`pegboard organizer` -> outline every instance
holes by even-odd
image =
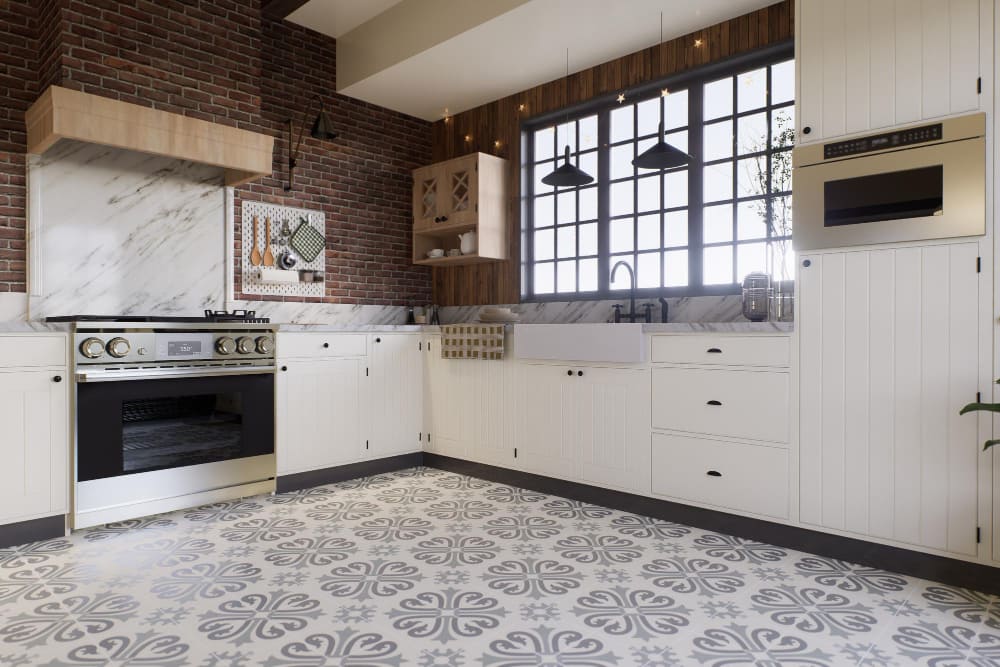
[[[272,242],[271,249],[275,259],[275,268],[282,268],[279,261],[282,254],[288,251],[296,261],[293,271],[312,270],[325,277],[325,251],[319,252],[313,261],[308,262],[289,246],[291,235],[283,236],[280,231],[287,220],[289,232],[294,233],[303,218],[317,232],[325,238],[325,214],[321,212],[244,200],[242,204],[242,293],[275,296],[313,297],[325,297],[325,282],[267,283],[260,281],[260,266],[252,266],[250,258],[254,244],[253,233],[253,217],[257,216],[259,220],[257,246],[263,255],[266,244],[266,218],[271,217],[271,239],[278,239],[277,243]]]

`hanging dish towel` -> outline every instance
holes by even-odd
[[[451,359],[477,359],[498,360],[503,358],[504,352],[504,325],[470,324],[459,324],[441,326],[442,335],[441,354],[442,358]]]

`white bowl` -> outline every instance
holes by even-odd
[[[462,254],[460,250],[458,249],[450,249],[447,253],[448,257],[453,257],[458,256]]]
[[[445,253],[444,249],[438,248],[431,250],[427,252],[427,258],[437,258],[444,257]]]

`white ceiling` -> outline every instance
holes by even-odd
[[[370,19],[382,13],[403,0],[311,0],[286,18],[291,21],[327,35],[338,38]]]
[[[531,0],[484,22],[432,44],[408,57],[378,68],[374,73],[339,90],[343,94],[428,120],[435,120],[457,113],[564,76],[566,52],[569,48],[570,68],[573,73],[653,45],[659,41],[660,15],[663,11],[663,37],[671,39],[772,4],[774,0]],[[332,31],[337,11],[363,4],[365,11],[353,13],[354,19],[371,12],[374,5],[392,6],[400,0],[312,0],[288,18],[305,26],[338,37],[347,33]],[[391,40],[393,35],[359,30],[348,38],[364,33],[367,40]],[[427,0],[403,0],[418,3]],[[368,47],[378,48],[377,41]]]

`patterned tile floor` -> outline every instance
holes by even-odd
[[[492,667],[637,665],[777,666],[856,665],[1000,666],[1000,599],[986,595],[435,470],[419,468],[273,497],[257,497],[88,530],[60,539],[0,551],[0,664],[21,666],[296,667],[343,666]]]

